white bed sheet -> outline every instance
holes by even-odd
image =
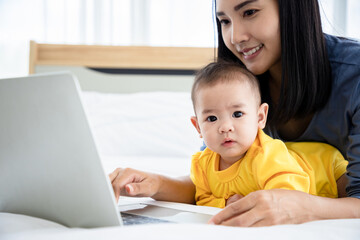
[[[268,227],[252,228],[228,227],[210,225],[190,224],[172,224],[144,225],[90,229],[68,229],[50,222],[39,219],[21,215],[0,213],[0,239],[4,240],[43,239],[49,240],[52,239],[82,239],[86,240],[105,239],[137,239],[141,240],[148,239],[183,239],[205,239],[209,240],[228,239],[295,239],[304,239],[308,240],[315,239],[325,239],[329,240],[334,239],[358,240],[360,236],[360,219],[327,220],[317,221],[296,225],[281,225]]]
[[[94,92],[88,92],[83,94],[83,99],[105,171],[109,173],[117,167],[129,167],[163,174],[176,177],[188,174],[190,169],[190,157],[203,143],[191,125],[189,118],[193,112],[189,93],[144,93],[124,95],[108,94],[102,94]],[[174,224],[168,225],[145,225],[91,229],[70,229],[52,222],[27,216],[7,213],[0,213],[0,240],[16,239],[121,239],[241,239],[360,239],[360,219],[352,219],[317,221],[298,225],[286,225],[257,228],[240,228],[205,225]]]

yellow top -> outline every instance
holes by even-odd
[[[195,198],[197,205],[203,205],[224,208],[228,198],[235,194],[247,195],[251,192],[258,190],[279,188],[283,189],[298,190],[315,195],[336,198],[338,195],[336,181],[339,178],[346,172],[346,167],[348,163],[337,149],[325,143],[309,142],[291,142],[285,143],[279,140],[274,139],[267,135],[261,130],[259,130],[257,137],[253,144],[247,152],[245,156],[225,170],[219,171],[219,163],[220,155],[207,148],[203,151],[193,155],[191,169],[191,178],[196,187],[196,194]]]

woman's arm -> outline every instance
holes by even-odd
[[[354,198],[341,198],[335,199],[316,196],[298,191],[278,189],[262,190],[254,192],[229,205],[211,219],[209,223],[233,226],[240,226],[244,227],[253,226],[267,226],[281,224],[296,224],[310,221],[326,219],[355,218],[360,218],[360,199]]]
[[[138,197],[151,197],[157,200],[169,201],[187,203],[194,203],[195,187],[189,176],[178,178],[170,178],[162,175],[144,172],[128,168],[124,169],[118,168],[109,175],[114,191],[116,199],[117,201],[120,195]]]

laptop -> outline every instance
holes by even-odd
[[[63,73],[41,74],[24,77],[0,80],[0,211],[28,215],[53,221],[69,227],[84,227],[89,228],[96,227],[119,226],[124,225],[116,202],[110,181],[103,168],[89,124],[82,103],[80,92],[80,88],[76,79],[71,73]],[[132,216],[137,215],[173,222],[181,221],[206,223],[211,216],[207,214],[180,210],[174,208],[143,204],[142,207],[131,209],[122,215]],[[137,223],[136,219],[130,223]]]

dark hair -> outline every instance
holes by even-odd
[[[244,67],[236,63],[232,62],[220,61],[210,63],[203,68],[198,71],[195,77],[195,79],[192,87],[191,96],[192,101],[195,109],[196,93],[201,87],[206,86],[213,86],[220,82],[228,82],[236,80],[249,83],[257,100],[260,106],[261,101],[260,88],[259,83],[256,77],[249,71]]]
[[[285,123],[292,118],[300,118],[311,114],[324,107],[329,98],[331,90],[331,67],[328,59],[323,31],[322,30],[318,0],[278,0],[280,24],[282,77],[279,102],[275,102],[271,99],[268,85],[269,73],[267,72],[258,76],[260,82],[260,86],[262,97],[270,106],[269,119],[268,123],[272,126],[276,126],[280,124]],[[222,37],[221,25],[218,19],[216,19],[218,46],[218,59],[221,60],[233,61],[243,65],[239,59],[226,47]],[[214,0],[213,10],[215,16],[216,6],[216,0]]]

